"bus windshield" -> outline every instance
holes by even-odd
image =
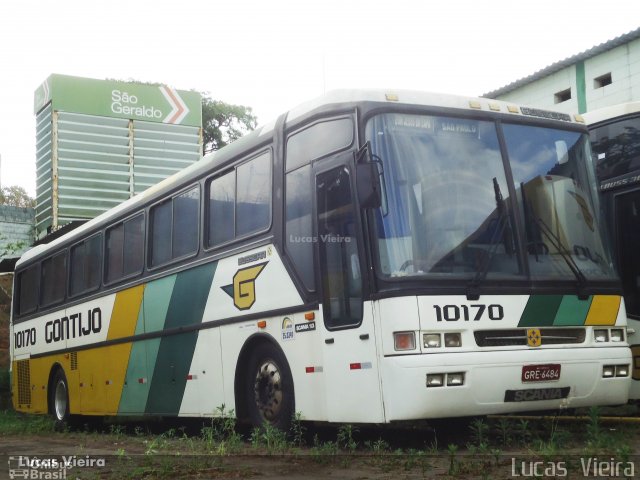
[[[367,139],[372,143],[372,151],[383,162],[384,190],[383,206],[375,212],[379,275],[389,279],[420,276],[431,278],[457,278],[522,279],[526,277],[553,280],[615,279],[610,256],[599,227],[599,209],[595,193],[595,180],[587,167],[590,151],[587,135],[582,133],[527,125],[503,124],[500,131],[494,122],[441,116],[402,114],[380,114],[367,123]],[[500,147],[499,135],[503,135],[505,148]],[[507,156],[509,169],[505,170],[503,156]],[[518,219],[522,220],[522,230],[518,236]],[[515,192],[516,202],[510,199],[510,190]],[[519,243],[526,251],[518,255]]]

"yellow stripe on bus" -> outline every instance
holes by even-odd
[[[585,325],[615,325],[621,301],[621,297],[616,295],[595,295],[589,310],[585,323]]]
[[[119,344],[79,352],[79,372],[81,387],[81,409],[84,414],[113,414],[117,413],[129,358],[132,346],[131,342]],[[138,318],[144,290],[144,284],[117,293],[111,317],[107,340],[129,337],[134,335]]]
[[[140,307],[144,291],[144,285],[140,285],[117,293],[116,298],[111,317],[107,340],[110,340],[119,338],[132,336],[135,331]]]

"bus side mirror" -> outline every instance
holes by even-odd
[[[380,181],[381,173],[378,167],[378,163],[372,162],[356,163],[356,186],[358,199],[360,207],[364,209],[371,209],[381,207],[381,185]]]

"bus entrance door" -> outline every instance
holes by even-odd
[[[328,421],[384,422],[376,352],[372,306],[363,304],[360,239],[357,234],[360,230],[352,193],[353,182],[348,167],[343,164],[316,174],[318,251],[323,320],[323,347]]]

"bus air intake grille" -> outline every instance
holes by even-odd
[[[70,355],[70,369],[73,371],[78,369],[78,353],[76,352],[72,352]]]
[[[479,347],[527,346],[527,329],[502,329],[500,330],[482,330],[474,332],[476,342]],[[583,328],[540,328],[541,345],[579,344],[584,342],[586,337],[586,330]]]
[[[30,371],[30,367],[29,360],[16,361],[17,376],[18,386],[18,404],[31,404]]]

